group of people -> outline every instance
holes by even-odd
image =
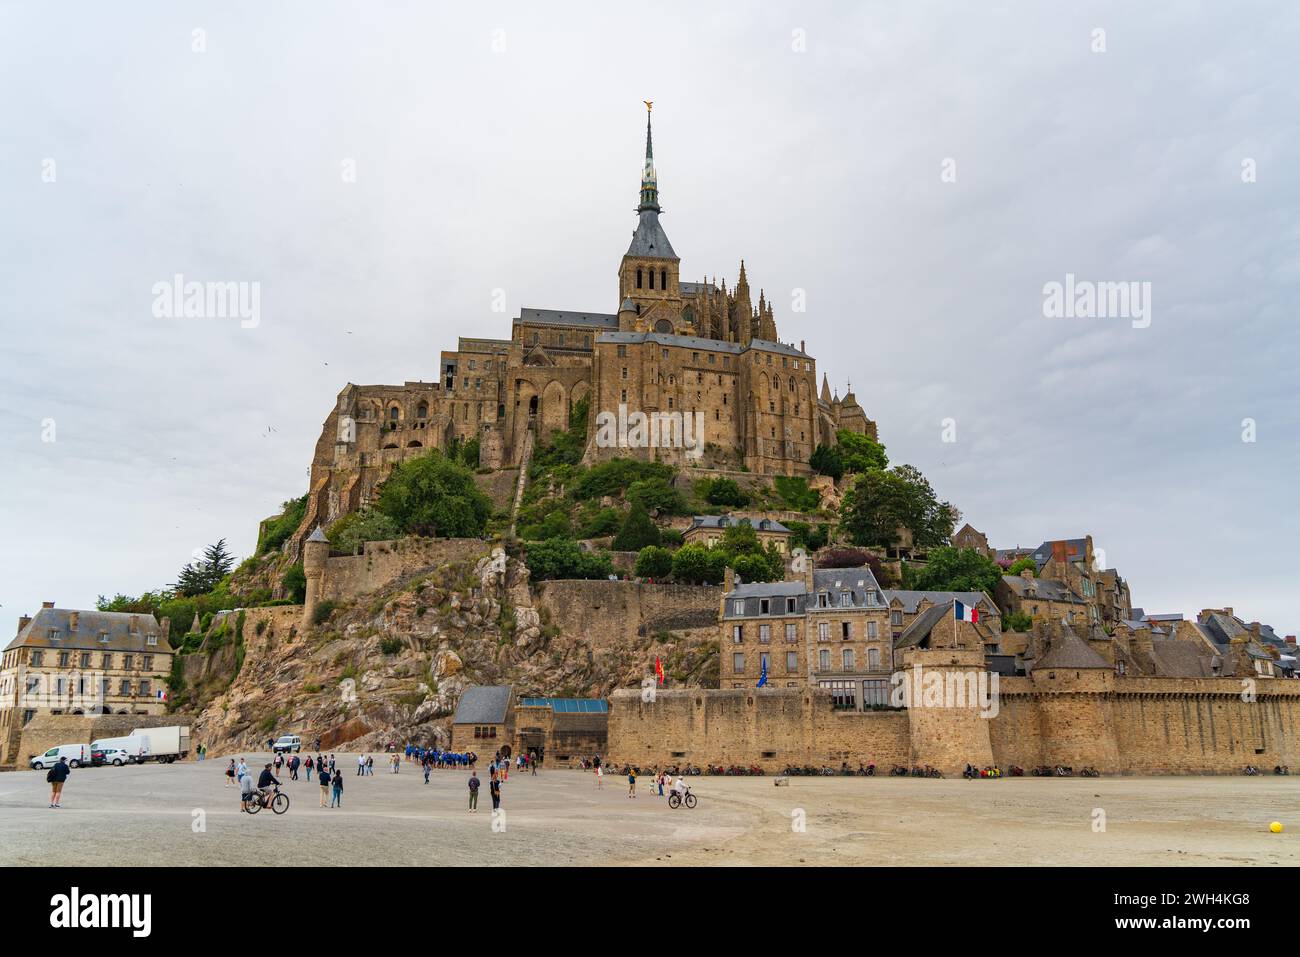
[[[263,801],[268,789],[283,783],[273,774],[271,762],[266,763],[259,774],[255,785],[252,773],[243,758],[236,760],[232,758],[225,771],[226,781],[225,787],[229,787],[233,784],[240,789],[241,810],[246,811],[253,801]],[[277,757],[275,770],[279,771],[279,755]]]
[[[489,789],[493,813],[501,809],[502,785],[507,779],[511,763],[510,757],[498,751],[489,765]],[[472,765],[468,781],[469,799],[469,813],[476,813],[478,808],[478,796],[482,785]],[[533,774],[536,774],[536,763],[533,763]]]
[[[682,775],[655,768],[652,772],[651,794],[663,797],[671,793],[685,794],[688,787]],[[597,753],[592,759],[583,758],[581,764],[584,769],[589,769],[594,772],[597,790],[603,789],[603,779],[606,774],[607,763]],[[644,775],[639,767],[628,765],[622,771],[628,782],[628,797],[633,800],[637,795],[636,787],[638,779]],[[617,769],[611,768],[612,772],[617,773]]]

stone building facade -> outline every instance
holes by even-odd
[[[167,682],[174,654],[168,640],[170,620],[159,622],[151,615],[56,608],[54,602],[46,602],[33,617],[21,616],[17,633],[0,658],[0,764],[14,763],[25,725],[39,715],[162,715],[166,710]]]
[[[743,260],[734,287],[716,279],[686,280],[681,276],[681,261],[663,230],[649,116],[635,231],[617,269],[616,312],[522,308],[507,339],[461,337],[455,350],[441,352],[437,379],[393,385],[346,385],[325,422],[313,456],[307,513],[286,548],[295,559],[311,531],[371,502],[380,483],[398,462],[478,438],[480,466],[496,469],[520,466],[536,438],[568,427],[572,411],[584,402],[588,407],[586,462],[617,456],[647,458],[682,466],[745,470],[757,474],[810,475],[808,460],[818,443],[835,444],[837,430],[846,429],[876,437],[876,430],[851,391],[833,397],[824,374],[819,395],[816,362],[804,345],[780,341],[773,303],[760,288],[756,301]],[[653,435],[635,431],[641,415],[651,423]]]
[[[820,687],[832,693],[836,708],[854,710],[886,704],[888,675],[894,670],[893,646],[886,600],[870,568],[816,569],[809,560],[799,580],[737,585],[733,571],[728,568],[719,606],[720,686],[724,688],[754,688],[764,675],[768,686],[791,688]]]

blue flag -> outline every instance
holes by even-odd
[[[761,674],[756,687],[761,688],[767,683],[767,663],[766,656],[761,658]]]

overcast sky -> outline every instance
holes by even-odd
[[[971,3],[823,4],[502,4],[222,3],[0,3],[0,368],[0,613],[9,624],[44,601],[90,608],[97,595],[164,587],[198,547],[225,536],[240,557],[253,549],[258,521],[306,489],[312,446],[343,385],[437,379],[438,356],[462,335],[506,337],[520,306],[616,311],[616,270],[635,223],[646,99],[653,100],[663,222],[689,279],[735,276],[743,256],[751,284],[773,298],[781,339],[806,345],[841,394],[849,380],[895,463],[914,463],[997,547],[1091,534],[1149,613],[1227,605],[1290,634],[1300,629],[1295,492],[1300,465],[1297,304],[1300,281],[1300,95],[1296,90],[1300,11],[1296,4]],[[180,273],[188,280],[260,283],[259,320],[155,318],[154,287]],[[1085,281],[1150,283],[1150,320],[1045,316],[1045,284]]]

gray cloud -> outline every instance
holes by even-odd
[[[10,92],[0,153],[0,313],[6,346],[0,392],[1,605],[14,616],[48,598],[84,607],[100,592],[137,591],[167,583],[195,547],[225,535],[246,554],[259,519],[305,488],[312,443],[342,384],[435,377],[439,351],[461,335],[505,335],[519,306],[612,309],[616,266],[633,224],[645,97],[656,101],[656,149],[667,228],[688,277],[735,276],[740,257],[774,302],[782,337],[803,340],[842,392],[849,379],[897,462],[913,462],[999,546],[1091,532],[1149,610],[1192,612],[1219,603],[1296,632],[1290,547],[1300,529],[1288,494],[1300,463],[1294,319],[1300,273],[1294,49],[1300,12],[1286,2],[1146,9],[1124,4],[796,4],[714,9],[668,3],[619,11],[597,4],[552,8],[294,3],[107,6],[87,3],[6,8],[0,38],[0,82]],[[1041,288],[1065,278],[1150,281],[1155,314],[1147,330],[1120,320],[1044,319]],[[153,319],[151,286],[174,276],[262,283],[262,321]],[[808,313],[790,314],[793,289],[807,290]],[[957,419],[958,442],[939,441],[945,417]],[[1093,28],[1106,29],[1107,53],[1089,51]],[[1258,421],[1257,443],[1239,440],[1245,417]],[[1257,162],[1258,182],[1241,183],[1242,159]],[[506,290],[508,314],[490,311],[495,288]],[[40,442],[45,418],[56,420],[58,442]],[[791,51],[793,30],[806,30],[807,53]],[[206,30],[206,53],[191,51],[193,29]],[[946,158],[956,161],[956,183],[939,180]],[[55,184],[40,180],[46,158],[58,164]]]

